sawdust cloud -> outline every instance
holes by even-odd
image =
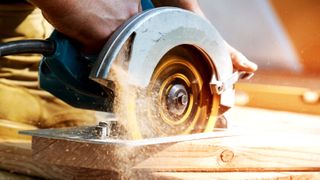
[[[156,127],[160,127],[162,122],[158,120],[161,119],[155,115],[151,115],[147,108],[151,108],[149,103],[153,100],[151,96],[156,96],[155,92],[151,95],[146,92],[146,88],[142,88],[132,85],[135,80],[121,65],[114,64],[110,72],[110,77],[115,83],[115,99],[114,106],[115,112],[114,112],[119,125],[125,129],[127,136],[124,138],[135,139],[140,139],[146,137],[154,137],[158,135],[158,131]]]
[[[162,121],[157,121],[158,117],[153,117],[148,114],[146,107],[151,99],[151,97],[147,95],[146,90],[132,85],[135,80],[121,65],[114,63],[110,71],[110,78],[115,84],[115,99],[114,106],[116,119],[118,124],[122,126],[126,133],[118,138],[127,139],[138,139],[150,137],[158,136],[157,131],[151,127],[159,127],[161,122]],[[117,160],[116,165],[121,175],[120,179],[138,179],[145,178],[145,174],[140,174],[136,172],[132,171],[132,166],[142,161],[148,157],[153,152],[163,146],[152,145],[152,151],[147,147],[125,146],[121,148],[114,152]],[[150,126],[150,122],[155,124]]]

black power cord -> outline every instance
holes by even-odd
[[[27,53],[32,53],[48,55],[54,53],[55,49],[55,44],[53,41],[43,40],[18,40],[20,41],[15,41],[4,43],[0,43],[0,57],[3,56],[20,54]]]

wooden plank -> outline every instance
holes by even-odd
[[[254,133],[247,135],[194,141],[177,143],[154,155],[150,158],[135,166],[135,169],[151,171],[174,172],[267,172],[296,171],[320,171],[320,144],[318,141],[320,136],[299,134],[261,133]]]
[[[293,126],[288,124],[288,119],[282,119],[282,122],[276,119],[264,124],[258,121],[264,121],[267,119],[258,119],[248,127],[248,122],[242,123],[241,118],[239,122],[244,128],[242,129],[230,127],[230,131],[239,131],[232,134],[242,134],[237,136],[200,140],[196,140],[177,143],[168,147],[162,145],[145,147],[141,146],[135,147],[125,146],[90,144],[60,140],[51,140],[44,138],[34,138],[34,157],[39,160],[43,160],[50,163],[63,165],[97,169],[105,169],[124,172],[129,171],[134,164],[136,169],[140,170],[163,171],[179,171],[183,172],[187,171],[198,172],[226,172],[241,171],[245,172],[264,171],[316,171],[320,170],[320,151],[319,132],[301,128],[309,125],[299,119],[292,119]],[[320,122],[315,122],[312,127],[318,129]],[[280,113],[272,112],[279,116],[282,117]],[[270,125],[278,128],[274,129],[270,128]],[[252,114],[256,119],[259,115]],[[263,111],[258,113],[263,117]],[[267,132],[260,132],[263,128]],[[270,110],[264,113],[271,114]],[[153,156],[145,160],[144,159],[151,155]],[[261,128],[256,124],[262,124]],[[284,127],[280,130],[278,126]],[[303,117],[312,118],[305,115]],[[226,156],[227,160],[222,159]]]
[[[131,177],[144,177],[152,172],[191,172],[195,173],[210,172],[273,172],[320,171],[320,145],[316,143],[320,136],[299,134],[264,134],[256,133],[239,136],[182,142],[172,145],[146,159],[144,158],[154,149],[138,148],[136,147],[131,149],[127,147],[115,148],[109,145],[89,144],[85,144],[77,142],[68,142],[60,140],[50,140],[43,138],[36,138],[36,144],[42,144],[34,149],[39,150],[33,156],[38,160],[44,161],[51,164],[58,164],[73,167],[77,167],[106,170],[118,172],[126,178]],[[135,151],[138,149],[143,149],[143,151]],[[119,153],[118,156],[114,153]],[[135,153],[140,155],[139,157]]]
[[[240,172],[230,172],[226,173],[222,172],[209,173],[203,172],[199,173],[191,172],[155,172],[157,173],[152,173],[151,177],[154,179],[169,180],[181,180],[181,179],[185,180],[204,179],[209,179],[230,180],[246,180],[251,179],[251,180],[255,179],[264,180],[288,180],[309,179],[319,179],[320,177],[320,173],[318,172],[309,173],[303,172],[269,172],[250,173]]]
[[[239,105],[270,109],[277,110],[297,112],[304,113],[320,114],[320,103],[319,101],[320,91],[313,91],[307,88],[303,88],[283,86],[268,85],[260,84],[240,83],[236,85],[237,93],[237,99],[236,103]]]
[[[58,139],[51,139],[40,137],[33,137],[32,139],[33,159],[38,161],[56,165],[100,170],[116,172],[124,176],[129,174],[133,166],[149,157],[156,152],[160,151],[168,146],[168,144],[138,146],[130,145],[126,146],[122,144],[95,144],[71,141],[62,140]]]
[[[296,87],[305,88],[313,90],[319,90],[320,88],[320,84],[319,73],[315,73],[304,71],[306,72],[295,72],[285,71],[277,69],[259,69],[255,74],[250,80],[240,80],[240,82],[246,83],[261,84],[268,85],[283,86]]]
[[[31,141],[11,141],[10,143],[1,141],[0,144],[0,169],[5,170],[12,173],[22,174],[33,177],[39,177],[49,179],[85,179],[97,177],[103,179],[117,179],[121,176],[115,172],[107,171],[102,171],[98,170],[75,167],[59,166],[42,162],[37,161],[32,158]],[[10,176],[6,173],[2,173],[3,176]]]
[[[148,171],[161,171],[161,174],[173,171],[181,171],[181,173],[190,172],[198,174],[204,172],[211,174],[210,172],[224,172],[241,171],[245,172],[262,171],[319,171],[320,133],[319,134],[320,124],[320,120],[319,116],[313,115],[268,110],[253,108],[235,107],[226,114],[229,120],[230,130],[234,129],[244,131],[247,133],[251,131],[254,134],[235,137],[229,137],[211,140],[205,140],[201,142],[187,142],[178,144],[170,147],[147,160],[136,166],[137,169],[141,168]],[[221,153],[225,150],[233,151],[234,157],[229,163],[221,162]]]
[[[236,85],[236,89],[237,95],[236,101],[237,105],[264,108],[275,110],[289,111],[294,112],[317,114],[320,114],[320,81],[318,73],[298,73],[275,70],[259,70],[251,80],[247,81],[242,81]]]

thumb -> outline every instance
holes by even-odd
[[[234,68],[241,71],[252,72],[256,71],[258,68],[258,66],[254,63],[246,58],[243,54],[231,46],[227,43],[226,44],[227,48],[230,54],[230,55]]]

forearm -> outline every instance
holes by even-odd
[[[84,50],[92,52],[97,51],[101,48],[115,29],[131,16],[138,12],[139,2],[138,0],[117,1],[111,0],[88,1],[70,0],[56,0],[52,1],[38,0],[28,0],[41,9],[43,14],[50,24],[51,24],[59,31],[80,43],[84,48]]]
[[[48,11],[53,11],[57,13],[58,16],[58,13],[62,13],[62,15],[64,11],[68,9],[74,5],[75,5],[75,0],[55,0],[53,4],[52,1],[38,0],[26,0],[29,2],[33,4],[41,9]]]

